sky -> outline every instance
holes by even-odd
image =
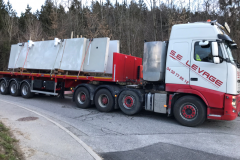
[[[36,11],[37,9],[40,10],[42,5],[44,4],[45,0],[9,0],[9,1],[12,5],[13,9],[16,11],[18,16],[22,15],[21,14],[21,12],[25,12],[25,10],[28,4],[29,4],[29,5],[32,9],[32,11]],[[4,1],[6,4],[8,0],[4,0]]]
[[[21,14],[21,12],[25,12],[25,10],[28,4],[32,8],[32,12],[35,12],[36,10],[40,10],[42,5],[45,3],[45,0],[9,0],[9,1],[12,5],[13,9],[16,11],[18,16],[22,15]],[[69,0],[54,0],[58,2],[58,4],[61,3],[65,3]],[[83,0],[84,4],[85,4],[90,1],[88,0]],[[6,4],[8,0],[4,0],[4,1]]]
[[[36,10],[40,10],[42,5],[45,3],[45,0],[9,0],[12,5],[13,9],[16,11],[18,16],[20,16],[22,12],[25,12],[25,10],[28,4],[32,8],[32,12],[35,12]],[[67,2],[72,0],[53,0],[59,4],[60,3],[66,6]],[[83,4],[85,5],[89,5],[91,1],[92,0],[83,0]],[[146,4],[149,5],[150,5],[149,2],[151,0],[145,0]],[[184,0],[176,0],[174,1],[184,2],[186,1]],[[160,0],[161,2],[165,2],[167,0]],[[4,1],[6,4],[8,0],[4,0]],[[121,0],[117,0],[121,3],[123,1]],[[115,0],[111,0],[114,2],[115,2]],[[203,0],[199,0],[197,1],[201,1]],[[101,0],[104,1],[106,0]],[[194,0],[190,0],[192,1]]]

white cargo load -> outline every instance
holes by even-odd
[[[109,43],[110,39],[108,38],[97,38],[99,39],[95,39],[92,41],[87,41],[87,54],[85,58],[85,60],[84,67],[83,67],[85,72],[106,72],[106,70],[108,58]]]
[[[58,69],[70,71],[78,71],[80,70],[86,72],[94,72],[107,73],[112,74],[113,54],[115,52],[119,52],[119,41],[112,41],[108,38],[96,38],[91,41],[85,38],[80,38],[68,39],[60,40],[56,38],[55,40],[43,41],[34,42],[30,49],[29,47],[29,43],[21,43],[12,45],[10,55],[8,68],[10,69],[21,68],[43,70],[51,70]]]
[[[85,38],[76,38],[74,39],[66,39],[66,45],[64,44],[62,48],[61,48],[58,56],[57,57],[56,62],[54,66],[54,68],[58,68],[62,70],[75,71],[79,71],[80,69],[80,67],[82,72],[83,70],[83,66],[82,69],[81,66],[83,62],[86,49],[86,43],[87,39]],[[65,49],[64,47],[65,45]]]

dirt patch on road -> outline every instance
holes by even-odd
[[[39,119],[38,117],[24,117],[17,120],[18,121],[33,121]]]

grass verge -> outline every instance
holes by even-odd
[[[0,160],[17,160],[21,159],[18,155],[18,150],[17,152],[15,145],[16,147],[16,142],[18,141],[13,138],[12,137],[10,132],[8,128],[6,128],[0,121]]]

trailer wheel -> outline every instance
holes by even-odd
[[[123,113],[127,114],[128,115],[133,115],[137,113],[142,110],[143,106],[142,108],[142,102],[141,104],[140,99],[137,94],[133,91],[129,90],[126,90],[122,92],[119,97],[118,102],[119,106]]]
[[[95,96],[95,104],[97,109],[102,112],[109,112],[113,110],[114,108],[114,99],[112,95],[109,90],[105,89],[102,89],[98,91]]]
[[[28,85],[25,81],[21,86],[21,96],[24,98],[32,98],[34,94],[35,93],[32,93],[30,88],[29,83]]]
[[[20,96],[21,95],[20,90],[16,87],[18,86],[17,82],[13,81],[10,83],[10,85],[9,90],[11,95],[14,96]]]
[[[77,89],[75,95],[75,101],[78,108],[80,108],[85,109],[90,107],[91,105],[90,95],[88,90],[84,87],[81,87]]]
[[[2,95],[6,95],[9,94],[9,90],[7,86],[7,84],[3,79],[0,83],[0,92]]]
[[[197,126],[203,123],[205,120],[207,116],[206,111],[206,106],[202,101],[202,100],[194,96],[184,96],[177,100],[173,108],[174,116],[179,123],[186,126],[192,127]]]

